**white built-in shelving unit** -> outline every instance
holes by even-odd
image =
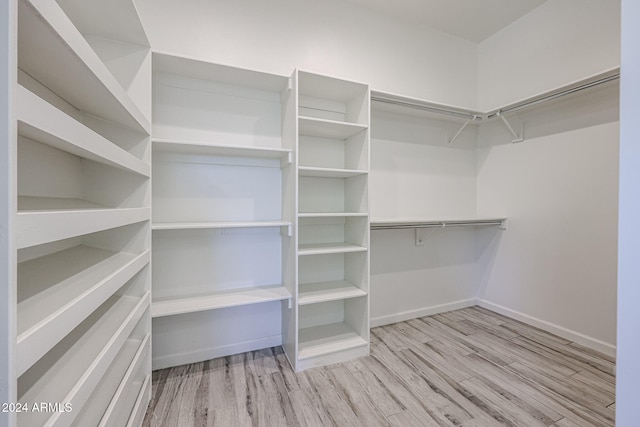
[[[27,426],[110,425],[105,416],[118,418],[117,425],[140,426],[150,395],[150,236],[151,173],[150,156],[150,102],[151,52],[132,0],[78,2],[69,0],[17,0],[17,80],[11,101],[18,135],[9,142],[15,149],[14,168],[13,233],[15,280],[8,284],[15,289],[14,313],[15,341],[9,343],[9,353],[13,355],[11,393],[15,402],[48,402],[72,405],[72,411],[21,411],[9,422]]]
[[[298,182],[297,224],[298,273],[296,299],[297,337],[294,356],[289,354],[296,371],[369,354],[369,216],[368,195],[370,98],[368,85],[297,70],[292,79],[296,94]]]
[[[153,64],[153,304],[153,366],[159,368],[280,344],[282,332],[282,312],[288,310],[292,299],[294,258],[288,255],[293,239],[294,146],[283,143],[283,100],[287,93],[287,78],[158,53],[154,53]],[[192,334],[198,330],[208,330],[203,335]]]

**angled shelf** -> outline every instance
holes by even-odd
[[[304,328],[299,331],[299,344],[298,359],[303,360],[351,349],[368,346],[368,341],[358,334],[355,330],[344,322]]]
[[[299,131],[300,135],[345,140],[369,128],[367,125],[311,117],[301,116],[299,118]]]
[[[19,2],[18,45],[18,67],[55,93],[80,110],[124,125],[147,134],[150,130],[150,122],[141,111],[56,1],[50,0],[27,0]]]
[[[148,292],[140,298],[116,295],[112,297],[61,341],[32,367],[19,378],[20,401],[37,402],[69,402],[76,412],[58,412],[54,413],[38,412],[22,413],[18,415],[19,425],[39,425],[61,423],[70,424],[87,401],[91,393],[99,384],[104,374],[115,359],[143,314],[148,308],[150,293]]]
[[[342,280],[340,281],[321,282],[302,284],[299,285],[299,291],[298,304],[303,305],[312,304],[345,299],[366,296],[367,292],[357,287],[353,283]]]
[[[191,141],[182,141],[154,138],[152,144],[155,151],[163,152],[189,154],[253,158],[280,159],[283,165],[292,163],[292,151],[288,149],[260,147],[213,144],[205,142]]]
[[[317,244],[303,244],[299,245],[298,253],[300,256],[332,254],[344,253],[359,252],[366,252],[368,248],[348,243],[319,243]]]
[[[159,317],[187,313],[233,307],[266,302],[284,300],[291,298],[291,294],[284,286],[278,285],[273,286],[267,286],[236,289],[183,297],[155,299],[152,304],[152,317]]]
[[[29,198],[29,202],[24,210],[19,210],[16,220],[16,244],[18,249],[113,228],[148,220],[150,215],[150,207],[134,208],[108,209],[97,207],[91,209],[74,199]],[[79,208],[78,204],[82,204],[85,208]]]
[[[312,177],[329,178],[348,178],[353,176],[364,175],[368,174],[367,170],[338,169],[336,168],[308,167],[299,166],[298,171],[300,176]]]
[[[91,426],[98,426],[101,420],[109,410],[104,411],[116,400],[118,390],[125,384],[128,377],[132,371],[135,371],[141,361],[148,357],[150,334],[146,334],[148,335],[141,341],[137,339],[127,339],[118,355],[104,376],[100,387],[94,391],[87,403],[82,409],[72,424],[73,427]]]
[[[146,177],[150,177],[150,165],[136,157],[56,108],[22,86],[18,84],[16,96],[16,112],[18,123],[18,133],[23,136],[50,146],[62,151],[103,164],[123,169]]]
[[[96,309],[149,262],[150,254],[149,249],[138,255],[130,253],[116,252],[81,245],[18,264],[18,296],[17,355],[18,374],[19,376]],[[57,266],[66,266],[64,271]]]

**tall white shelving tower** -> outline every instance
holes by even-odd
[[[2,420],[27,426],[140,425],[150,398],[150,142],[150,47],[132,1],[19,0],[10,4],[17,7],[17,83],[13,83],[10,109],[17,134],[9,137],[10,190],[9,207],[12,225],[10,232],[10,298],[2,303],[9,313],[10,337],[6,349],[9,356],[9,402],[56,402],[71,405],[72,410],[34,412],[32,407]]]

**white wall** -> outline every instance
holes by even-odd
[[[372,115],[371,146],[370,201],[372,219],[385,219],[403,217],[449,218],[474,216],[476,211],[476,156],[475,145],[476,129],[470,125],[451,146],[448,142],[459,128],[460,124],[418,116],[403,115],[377,110],[375,103]],[[372,231],[371,238],[371,312],[372,325],[386,324],[475,304],[476,270],[475,231],[468,229],[425,229],[424,245],[416,247],[414,230],[388,230]]]
[[[637,306],[640,299],[640,265],[638,256],[640,245],[640,180],[640,145],[637,140],[640,133],[640,79],[640,57],[638,49],[640,10],[640,3],[636,0],[623,0],[622,38],[621,97],[620,195],[619,246],[618,321],[617,383],[616,396],[616,425],[620,427],[633,427],[640,424],[640,414],[638,410],[638,393],[637,388],[640,381],[640,341],[637,336],[640,329],[640,311]]]
[[[528,139],[516,144],[495,142],[501,140],[497,128],[485,127],[480,136],[481,149],[478,154],[478,213],[498,212],[508,216],[508,229],[497,239],[486,238],[479,247],[481,253],[479,298],[489,307],[532,323],[571,339],[613,353],[615,344],[616,324],[617,203],[618,169],[618,122],[612,122]]]
[[[478,47],[478,108],[483,111],[491,110],[609,69],[619,66],[620,0],[550,0],[484,41]]]
[[[136,0],[152,49],[288,76],[295,67],[369,83],[374,89],[428,99],[470,108],[475,105],[476,87],[476,44],[433,30],[395,21],[386,16],[365,10],[347,2],[336,0],[273,0],[268,2],[256,0]]]

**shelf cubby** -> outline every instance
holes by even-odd
[[[346,216],[344,217],[311,217],[299,218],[299,233],[298,238],[300,255],[311,255],[316,254],[349,252],[366,251],[368,247],[369,229],[367,217]]]
[[[281,167],[280,157],[231,157],[218,155],[177,153],[162,151],[154,152],[153,160],[154,178],[152,203],[153,203],[153,223],[188,223],[278,221],[282,220],[282,186],[283,174]]]
[[[97,388],[103,376],[117,356],[135,327],[148,309],[150,293],[144,291],[145,281],[134,278],[116,294],[110,298],[23,374],[18,379],[18,401],[35,402],[61,402],[70,403],[75,411],[67,412],[33,412],[18,414],[18,423],[22,425],[70,424],[86,403],[93,390]]]
[[[223,145],[274,148],[281,148],[282,124],[282,113],[281,94],[287,89],[287,78],[245,70],[159,53],[153,53],[153,130],[154,138],[170,140],[199,142],[206,141],[217,142]]]
[[[290,298],[290,293],[282,283],[282,267],[280,262],[282,249],[282,237],[279,228],[242,228],[238,229],[203,229],[167,230],[154,234],[153,249],[154,295],[153,316],[164,316],[286,299]]]
[[[337,253],[299,257],[299,304],[304,305],[319,302],[363,296],[368,294],[369,271],[368,262],[368,252]]]
[[[329,355],[334,358],[340,358],[342,352],[359,352],[363,355],[368,353],[369,341],[368,318],[368,303],[366,295],[354,298],[324,302],[300,306],[298,361],[307,366],[313,366],[319,363],[326,363],[317,359]]]
[[[367,127],[369,122],[369,92],[368,85],[304,71],[298,71],[298,80],[299,116],[306,118],[313,118],[330,122],[343,122]]]
[[[26,139],[44,144],[58,150],[87,160],[122,169],[126,171],[146,177],[150,177],[150,165],[75,119],[52,105],[22,86],[18,84],[16,96],[16,112],[18,123],[18,134]]]
[[[35,362],[149,263],[151,254],[144,244],[148,235],[148,226],[142,223],[22,250],[18,252],[17,283],[17,371],[19,376]]]
[[[358,175],[346,178],[334,178],[303,176],[299,177],[299,205],[298,214],[315,213],[334,213],[355,214],[368,212],[368,198],[367,191],[368,185],[367,174],[363,175]]]
[[[97,1],[83,2],[72,2],[48,0],[27,0],[19,2],[18,15],[18,67],[27,74],[79,110],[129,127],[147,134],[150,129],[150,121],[138,104],[134,101],[104,62],[77,28],[80,22],[73,22],[66,12],[71,12],[73,7],[94,8],[90,13],[78,13],[77,16],[94,16],[92,23],[102,22],[101,27],[109,24],[104,16],[117,17],[119,22],[126,13],[123,8]],[[131,12],[134,3],[127,1],[117,1],[118,6],[125,5]],[[121,25],[112,21],[112,35],[122,29]],[[100,8],[104,13],[96,14],[95,7]],[[143,84],[137,83],[137,90],[141,90]],[[80,26],[86,28],[93,24],[88,23]],[[60,5],[65,4],[65,11]],[[139,31],[144,34],[140,25]]]

